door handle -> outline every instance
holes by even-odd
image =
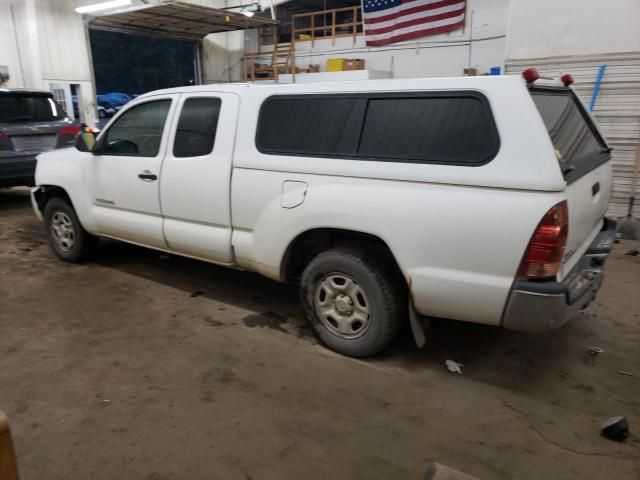
[[[592,185],[592,196],[594,196],[598,194],[600,190],[600,184],[601,183],[597,182]]]
[[[145,170],[139,174],[138,177],[144,181],[147,182],[155,181],[159,177],[148,170]]]

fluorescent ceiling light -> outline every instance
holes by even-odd
[[[252,17],[253,16],[258,12],[262,12],[262,8],[261,4],[257,3],[252,3],[254,4],[250,4],[242,6],[242,10],[239,12],[248,17]]]
[[[133,0],[112,0],[109,1],[93,4],[88,5],[75,8],[76,12],[81,14],[90,13],[120,7],[127,6],[131,4]]]

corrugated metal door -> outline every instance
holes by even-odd
[[[615,217],[626,216],[630,196],[635,186],[635,198],[640,197],[640,178],[633,187],[632,180],[636,159],[636,150],[640,133],[640,51],[631,53],[608,54],[589,56],[576,56],[507,60],[505,70],[507,74],[518,74],[527,68],[534,67],[538,69],[540,75],[558,77],[563,73],[570,72],[575,80],[575,89],[587,105],[591,98],[598,69],[601,64],[605,64],[606,68],[594,112],[603,133],[612,148],[614,186],[607,215]],[[633,213],[634,217],[640,217],[640,200],[637,199]]]

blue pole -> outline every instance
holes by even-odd
[[[589,112],[593,112],[596,102],[597,97],[599,93],[601,82],[605,72],[606,64],[600,64],[596,77],[595,83],[590,103],[589,108]]]

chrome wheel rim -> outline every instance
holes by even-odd
[[[343,273],[331,273],[322,278],[316,287],[314,294],[314,305],[318,318],[325,328],[338,337],[345,339],[354,339],[364,334],[370,326],[370,310],[368,298],[360,284],[352,277]]]
[[[57,248],[64,252],[68,252],[72,250],[75,242],[75,233],[71,219],[64,211],[55,211],[51,220],[51,232]]]

